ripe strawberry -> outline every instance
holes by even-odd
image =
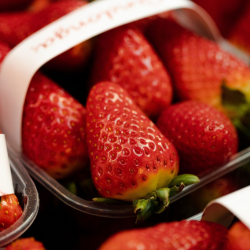
[[[22,141],[23,153],[52,176],[58,179],[63,178],[84,167],[87,160],[86,133],[86,126],[85,122],[86,116],[86,112],[85,108],[51,80],[37,72],[30,84],[25,101],[23,113],[22,132]]]
[[[79,0],[66,0],[58,2],[52,3],[45,8],[35,13],[24,12],[10,13],[5,13],[0,15],[0,39],[5,42],[12,46],[15,46],[27,37],[54,21],[80,7],[84,6],[88,2]],[[64,71],[69,71],[82,69],[85,64],[90,53],[91,47],[91,42],[92,41],[88,40],[72,48],[58,56],[53,59],[46,64],[46,67],[51,70]]]
[[[180,156],[180,170],[182,173],[187,171],[193,174],[200,174],[208,170],[210,170],[222,165],[229,160],[230,157],[237,152],[238,142],[237,134],[235,128],[229,119],[222,113],[208,104],[191,101],[187,101],[185,102],[177,103],[165,109],[157,120],[157,126],[162,132],[175,146]]]
[[[0,197],[0,232],[8,228],[12,225],[19,219],[22,214],[22,209],[19,203],[18,199],[15,194],[10,194],[12,195],[5,195]]]
[[[201,221],[179,221],[181,222],[162,223],[152,227],[141,229],[137,229],[120,232],[112,236],[100,246],[99,250],[136,250],[140,249],[147,250],[155,249],[164,250],[178,250],[182,249],[189,250],[220,250],[227,249],[227,238],[228,230],[222,225],[216,223]]]
[[[178,156],[174,147],[160,132],[156,127],[141,111],[134,103],[126,91],[119,86],[111,82],[101,82],[93,87],[90,92],[87,101],[87,139],[89,155],[90,155],[92,177],[95,185],[100,194],[105,197],[129,201],[143,197],[158,188],[165,187],[178,174]]]
[[[243,13],[244,9],[248,3],[248,0],[223,0],[219,1],[215,0],[194,0],[192,1],[199,5],[205,9],[215,22],[223,36],[227,37],[235,23],[241,15]]]
[[[39,72],[37,72],[32,79],[28,89],[23,109],[22,132],[22,143],[23,153],[31,160],[55,178],[64,178],[81,168],[85,166],[88,158],[87,154],[86,135],[86,110],[82,105],[51,80]],[[10,49],[4,44],[0,43],[0,60],[4,58]]]
[[[229,246],[228,250],[246,250],[250,249],[250,231],[242,222],[238,221],[239,222],[234,223],[232,227],[230,228],[229,233],[230,246]]]
[[[92,85],[101,81],[111,81],[116,83],[123,87],[130,95],[136,103],[142,110],[147,115],[152,118],[156,118],[164,107],[169,105],[172,100],[172,89],[170,77],[156,54],[141,32],[133,26],[129,25],[125,25],[104,33],[99,36],[97,41],[94,61],[91,78]]]
[[[153,42],[165,65],[168,69],[172,77],[177,96],[179,100],[194,100],[208,103],[225,112],[233,121],[236,125],[247,131],[250,137],[249,128],[250,123],[249,114],[250,90],[249,86],[250,82],[250,71],[249,67],[228,53],[221,50],[217,44],[193,33],[172,21],[164,19],[159,19],[154,21],[148,31],[149,39]]]
[[[12,11],[21,9],[25,9],[27,6],[33,2],[33,0],[1,0],[0,3],[0,12],[5,11]]]
[[[29,237],[31,238],[22,238],[15,241],[6,247],[5,250],[45,250],[45,249],[44,245],[40,242],[35,240],[33,237]]]
[[[249,3],[247,7],[245,10],[237,21],[231,29],[231,31],[228,38],[232,43],[241,49],[245,52],[249,54],[250,54],[250,41],[249,43],[250,35],[249,27],[250,19],[250,5]]]

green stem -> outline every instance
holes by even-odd
[[[175,186],[171,188],[170,187],[170,192],[169,197],[175,196],[175,195],[179,193],[184,189],[185,186],[182,182],[180,186]]]
[[[199,178],[197,176],[190,174],[182,174],[177,176],[172,180],[168,186],[168,187],[177,186],[181,186],[179,185],[184,184],[184,186],[190,185],[199,182]]]
[[[162,213],[168,206],[170,202],[169,199],[170,189],[168,188],[159,188],[161,189],[157,189],[156,192],[157,196],[161,202],[159,204],[155,211],[155,213]]]
[[[138,200],[135,200],[133,203],[134,207],[135,205],[135,210],[134,210],[137,215],[136,222],[137,223],[143,221],[144,221],[150,217],[154,212],[155,208],[158,204],[155,200],[156,199],[142,199]]]

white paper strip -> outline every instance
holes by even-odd
[[[170,10],[177,9],[185,9],[195,13],[198,6],[187,0],[124,0],[120,1],[114,0],[99,0],[86,5],[78,9],[50,24],[29,37],[14,48],[7,56],[2,64],[0,74],[0,126],[8,141],[17,151],[21,152],[21,125],[23,105],[28,87],[31,79],[37,70],[44,64],[51,59],[72,47],[90,38],[103,32],[126,23]],[[207,14],[200,10],[196,17],[201,20],[198,24],[205,23],[208,28],[209,19]],[[207,28],[210,34],[214,32]]]
[[[219,223],[227,227],[231,224],[233,216],[234,217],[235,216],[240,220],[250,229],[250,186],[244,188],[229,194],[213,201],[208,204],[206,208],[205,208],[202,216],[202,220],[209,221],[211,221]]]
[[[13,194],[14,192],[13,183],[10,168],[8,157],[7,149],[6,144],[5,136],[4,134],[0,134],[0,196],[6,195],[9,194]]]

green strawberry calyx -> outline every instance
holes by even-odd
[[[171,197],[181,192],[185,186],[193,184],[199,182],[199,178],[197,176],[189,174],[177,175],[172,181],[171,181],[167,187],[158,189],[141,198],[142,199],[137,199],[132,202],[134,208],[134,212],[137,216],[136,223],[139,222],[144,221],[152,215],[152,214],[157,213],[157,214],[161,213],[169,206],[170,202],[170,197]],[[100,202],[108,204],[121,204],[125,202],[114,199],[106,198],[94,198],[93,201]]]
[[[223,81],[222,88],[222,104],[236,128],[242,132],[250,139],[250,103],[247,99],[246,94],[241,91],[240,90],[231,88],[227,86],[225,81]]]

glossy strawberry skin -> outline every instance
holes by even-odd
[[[116,84],[109,82],[101,82],[94,86],[90,91],[87,102],[87,138],[88,150],[91,162],[91,168],[92,178],[97,189],[102,196],[112,198],[129,201],[143,197],[150,192],[158,188],[166,186],[178,172],[178,156],[176,151],[172,144],[163,136],[155,126],[140,110],[133,102],[126,91]]]
[[[250,249],[250,231],[241,221],[237,221],[239,222],[234,223],[232,227],[230,228],[229,233],[230,246],[229,246],[228,250],[246,250]]]
[[[17,240],[6,247],[5,250],[45,250],[45,248],[41,242],[37,241],[32,237],[28,238],[22,238]]]
[[[92,69],[91,80],[92,85],[101,81],[111,81],[116,83],[123,87],[130,95],[143,112],[151,118],[156,118],[164,107],[170,104],[172,100],[172,87],[170,78],[162,63],[151,46],[140,31],[140,30],[130,25],[126,25],[104,33],[99,36],[97,41],[95,53],[94,62]]]
[[[217,44],[186,29],[171,20],[161,19],[157,19],[147,31],[148,37],[161,57],[173,80],[174,87],[178,100],[194,100],[208,103],[227,113],[230,118],[236,114],[231,114],[229,109],[223,105],[222,86],[223,84],[229,88],[242,92],[247,100],[250,100],[250,92],[249,88],[250,78],[250,72],[249,67],[228,53],[221,50]]]
[[[161,131],[175,146],[180,156],[180,172],[184,173],[199,174],[222,165],[228,161],[230,157],[236,153],[238,148],[238,138],[235,128],[229,119],[222,113],[213,107],[204,103],[200,103],[192,101],[186,101],[171,106],[163,111],[157,121],[157,126]]]
[[[8,228],[12,225],[19,219],[22,214],[22,209],[19,203],[18,199],[15,194],[10,194],[12,195],[7,195],[0,197],[0,232]]]
[[[222,225],[210,222],[200,221],[179,221],[181,222],[162,223],[152,227],[141,229],[135,229],[118,233],[110,237],[107,241],[102,244],[98,250],[136,250],[140,249],[149,250],[153,249],[166,250],[177,250],[181,249],[190,250],[226,250],[228,230]]]
[[[4,13],[0,15],[0,39],[8,44],[13,47],[19,43],[32,34],[49,24],[63,16],[79,8],[84,6],[88,2],[79,0],[63,0],[63,1],[51,3],[45,8],[40,10],[35,13],[31,12],[24,12]],[[92,44],[90,40],[84,42],[77,45],[58,56],[46,63],[45,67],[50,70],[55,70],[61,72],[69,72],[78,70],[83,68],[87,61],[91,50]],[[62,36],[66,34],[64,34],[58,34]]]
[[[22,141],[23,153],[52,176],[58,179],[66,177],[85,166],[88,158],[87,154],[86,135],[86,109],[77,101],[51,80],[40,73],[36,73],[31,82],[25,100],[23,112],[22,131]]]

